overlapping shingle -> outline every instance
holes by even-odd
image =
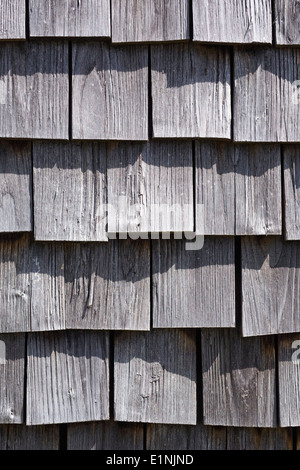
[[[26,0],[2,0],[0,6],[0,40],[25,39],[26,35]]]
[[[276,43],[279,45],[300,45],[300,8],[298,0],[275,0],[274,4],[275,8],[276,22]]]

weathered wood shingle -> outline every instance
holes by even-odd
[[[26,0],[2,0],[0,6],[0,40],[21,39],[25,39],[26,35]]]
[[[275,0],[276,30],[276,43],[279,45],[300,45],[300,5],[298,0]]]
[[[283,152],[284,150],[284,205],[285,223],[284,225],[285,229],[285,236],[286,240],[300,240],[300,146],[285,146]]]
[[[24,425],[0,425],[0,450],[25,451],[31,450],[48,451],[59,450],[60,439],[59,436],[59,425],[39,426],[28,426]]]
[[[272,43],[272,4],[271,0],[193,0],[193,22],[194,40],[209,43],[223,43],[227,44],[236,43]]]

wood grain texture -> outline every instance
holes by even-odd
[[[5,344],[5,358],[1,357],[0,368],[0,423],[4,423],[11,424],[16,423],[18,424],[23,423],[24,415],[24,401],[25,379],[25,357],[26,353],[25,348],[25,334],[20,333],[12,335],[4,334],[0,334],[0,341]]]
[[[30,235],[16,235],[13,239],[9,236],[0,240],[0,303],[2,314],[0,318],[0,332],[12,332],[38,331],[65,329],[64,269],[64,254],[61,246],[52,244],[35,244]]]
[[[238,329],[208,329],[202,331],[202,365],[203,387],[203,408],[204,424],[209,425],[261,428],[276,427],[276,401],[275,370],[275,353],[274,338],[241,338]]]
[[[110,421],[99,423],[68,424],[68,450],[143,450],[144,429],[142,424],[128,423],[119,423]]]
[[[115,47],[103,42],[77,42],[73,47],[72,70],[73,74],[72,113],[73,118],[72,135],[74,139],[111,140],[148,140],[148,48],[144,46],[137,46]]]
[[[284,242],[281,237],[271,237],[265,238],[247,237],[242,240],[242,262],[243,336],[255,336],[272,334],[296,332],[300,330],[300,321],[299,317],[300,307],[300,242]]]
[[[32,230],[32,171],[31,148],[30,143],[12,143],[1,141],[0,146],[0,232],[27,232]]]
[[[88,241],[107,241],[105,211],[105,205],[107,201],[107,180],[106,145],[99,143],[53,143],[42,142],[33,144],[33,163],[35,239],[39,240]]]
[[[284,226],[285,228],[285,240],[300,240],[300,162],[300,146],[285,146],[283,151],[284,153],[284,206],[285,222]]]
[[[21,450],[36,450],[40,451],[44,450],[48,451],[59,450],[59,425],[39,426],[13,425],[0,425],[0,450],[11,450],[16,451]]]
[[[150,330],[150,251],[149,242],[145,241],[116,240],[105,244],[66,244],[65,249],[66,310],[67,328],[74,329],[102,329],[133,330]]]
[[[157,45],[151,47],[151,66],[153,113],[153,131],[154,137],[169,138],[196,138],[205,137],[231,139],[231,98],[230,75],[230,60],[228,48],[207,47],[189,43],[185,44]]]
[[[192,144],[188,142],[160,142],[151,141],[147,143],[118,143],[109,145],[108,158],[108,201],[114,210],[108,213],[108,225],[109,231],[116,232],[146,233],[151,232],[181,232],[194,230],[194,214],[193,176],[193,165]]]
[[[112,0],[112,43],[154,42],[177,41],[189,39],[190,35],[189,12],[190,5],[188,0],[170,0],[166,2],[165,0],[143,0],[142,2],[138,0]]]
[[[193,35],[195,41],[214,43],[229,43],[233,44],[244,43],[267,43],[272,44],[272,0],[193,0]]]
[[[276,34],[276,44],[281,45],[300,45],[300,6],[298,0],[275,0]]]
[[[26,425],[41,424],[50,424],[87,421],[92,421],[109,419],[109,373],[108,369],[109,353],[109,347],[108,334],[100,332],[89,332],[84,331],[78,332],[32,333],[28,335],[27,352],[28,356],[27,371],[27,390]]]
[[[196,337],[194,331],[171,330],[158,330],[145,333],[125,332],[120,333],[115,337],[114,348],[114,384],[115,420],[119,421],[160,423],[165,424],[196,424]]]
[[[26,5],[25,0],[2,0],[0,6],[0,40],[19,39],[26,39]]]
[[[293,438],[291,429],[282,429],[278,428],[274,429],[270,429],[237,428],[229,427],[227,430],[227,450],[252,450],[256,451],[265,450],[293,450]]]
[[[300,140],[300,111],[298,91],[298,81],[300,77],[300,51],[295,48],[267,48],[236,49],[234,56],[234,76],[235,82],[234,105],[234,140],[244,142],[296,142]]]
[[[278,337],[278,371],[279,393],[279,409],[280,427],[292,427],[299,426],[300,420],[300,392],[299,388],[300,374],[300,333],[290,335],[282,335]]]
[[[197,141],[195,145],[196,165],[196,203],[202,205],[204,212],[204,226],[201,227],[202,221],[196,220],[196,232],[208,235],[265,235],[282,233],[281,196],[281,158],[280,147],[273,145],[242,145],[227,143],[208,142],[201,143]]]
[[[36,41],[23,43],[0,43],[0,50],[1,59],[0,68],[0,136],[5,138],[52,139],[69,139],[68,125],[69,121],[69,108],[68,47],[67,42],[50,41],[44,42]]]
[[[203,249],[196,251],[185,251],[185,240],[161,240],[152,242],[152,283],[153,327],[158,328],[215,327],[235,327],[235,271],[234,264],[235,250],[233,237],[210,237],[205,239]]]
[[[110,0],[86,0],[82,2],[81,0],[49,0],[29,0],[30,37],[42,37],[46,36],[55,37],[110,37],[111,33],[110,22]]]
[[[220,427],[204,426],[200,424],[193,426],[161,425],[152,424],[147,426],[147,437],[146,446],[147,450],[181,451],[196,450],[226,450],[226,427]]]

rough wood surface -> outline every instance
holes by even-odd
[[[31,148],[30,143],[12,143],[2,141],[0,147],[0,232],[27,232],[32,230],[32,171]]]
[[[170,0],[166,2],[165,0],[143,0],[142,2],[138,0],[112,0],[112,42],[118,43],[129,42],[152,42],[177,41],[189,39],[190,35],[189,13],[189,0]]]
[[[26,35],[26,0],[1,0],[0,9],[0,40],[17,39],[25,39]]]
[[[276,29],[276,43],[279,45],[300,45],[300,5],[298,0],[275,0]]]
[[[114,383],[115,421],[146,422],[169,424],[196,424],[196,337],[194,331],[171,330],[158,330],[145,333],[125,332],[120,333],[115,337],[114,348]]]
[[[28,356],[27,363],[27,386],[26,425],[64,423],[73,422],[102,420],[109,419],[109,372],[108,368],[109,354],[109,347],[108,334],[100,332],[76,332],[37,333],[30,333],[28,337],[27,352]]]
[[[190,138],[205,137],[231,139],[231,99],[230,76],[230,60],[228,48],[208,47],[189,43],[190,44],[176,44],[151,46],[151,66],[153,113],[153,131],[154,137],[169,138]]]
[[[41,37],[45,36],[56,37],[110,37],[110,0],[86,0],[82,2],[81,0],[42,0],[29,0],[30,36],[35,37]]]
[[[272,43],[272,0],[193,0],[193,35],[195,41],[218,43]]]
[[[26,353],[25,348],[25,333],[11,335],[5,334],[0,334],[0,341],[5,344],[5,358],[2,357],[0,363],[0,423],[4,423],[11,424],[16,423],[18,424],[23,423],[24,415],[25,366],[25,357]]]
[[[256,235],[281,234],[282,230],[281,201],[281,160],[280,147],[272,145],[242,145],[227,143],[219,143],[213,142],[205,143],[196,142],[195,148],[196,162],[196,202],[203,205],[204,213],[203,219],[204,227],[196,221],[197,232],[207,235]]]
[[[195,426],[160,425],[150,424],[152,425],[147,425],[147,437],[146,446],[147,450],[181,451],[194,450],[226,450],[226,427],[220,427],[204,426],[199,424]]]
[[[107,241],[106,231],[105,206],[107,200],[106,145],[99,143],[53,143],[42,142],[33,144],[33,164],[35,236],[35,240],[94,241]]]
[[[92,423],[72,424],[68,425],[68,450],[129,450],[133,451],[138,450],[143,450],[143,443],[144,429],[142,424],[128,423],[119,423],[111,421],[100,423]]]
[[[243,336],[257,336],[261,335],[296,332],[300,330],[300,320],[299,316],[300,306],[300,242],[284,243],[281,237],[271,237],[265,238],[247,237],[242,240],[242,287],[243,309]]]
[[[67,42],[61,41],[35,41],[23,43],[0,43],[0,50],[1,59],[0,68],[0,136],[5,138],[52,139],[69,139],[68,125],[69,121],[69,107],[68,46]]]
[[[192,144],[188,142],[158,142],[153,141],[146,143],[119,143],[110,145],[108,153],[108,201],[113,207],[108,216],[108,227],[110,231],[138,233],[159,232],[173,232],[194,231],[194,225],[193,165]]]
[[[234,58],[234,76],[235,82],[234,105],[234,141],[279,142],[296,142],[300,140],[300,113],[298,83],[300,76],[300,51],[295,48],[267,48],[254,48],[250,49],[236,48]]]
[[[59,425],[39,426],[13,425],[0,425],[0,450],[12,450],[16,451],[21,450],[36,450],[40,451],[44,450],[48,451],[59,450]]]
[[[300,378],[300,334],[299,333],[292,335],[282,335],[278,337],[278,370],[279,392],[279,409],[280,427],[294,427],[300,425],[300,392],[299,388]]]
[[[115,47],[103,42],[91,42],[85,43],[79,42],[73,45],[73,65],[72,70],[73,74],[72,113],[73,118],[72,135],[74,139],[113,140],[148,140],[148,46],[137,46]]]
[[[227,450],[252,450],[256,451],[265,450],[293,450],[293,438],[291,429],[279,429],[281,428],[271,429],[233,428],[228,427],[227,430]]]
[[[237,329],[208,329],[202,331],[202,364],[203,386],[203,408],[204,424],[209,425],[245,427],[276,427],[276,397],[275,374],[275,353],[274,338],[270,337],[258,338],[242,338]]]
[[[149,242],[145,241],[116,240],[105,244],[66,244],[65,249],[66,310],[67,328],[74,329],[102,329],[133,330],[150,330],[150,251]]]
[[[186,251],[185,240],[161,240],[152,242],[152,280],[153,284],[152,291],[153,327],[158,328],[216,327],[235,327],[235,269],[234,264],[235,250],[233,237],[205,237],[203,249],[196,251]]]
[[[285,231],[285,240],[300,240],[300,216],[299,218],[300,211],[300,146],[284,146],[284,203],[285,225],[284,223]]]

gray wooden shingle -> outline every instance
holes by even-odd
[[[193,177],[193,165],[192,144],[188,142],[160,142],[151,141],[147,143],[122,143],[110,144],[108,154],[108,202],[112,207],[108,214],[108,231],[139,233],[158,232],[181,232],[185,231],[192,232],[194,228],[194,212]]]
[[[24,415],[24,401],[25,379],[25,334],[1,334],[0,337],[1,345],[6,347],[1,347],[0,370],[0,423],[4,423],[11,424],[16,423],[18,424],[23,423]]]
[[[193,35],[195,41],[214,43],[272,43],[272,0],[193,0]]]
[[[192,138],[205,137],[231,139],[231,98],[230,75],[230,60],[228,48],[208,47],[189,43],[190,44],[176,44],[151,46],[151,66],[153,113],[153,131],[154,137],[169,138]]]
[[[244,142],[296,142],[300,140],[300,101],[298,88],[300,76],[300,51],[295,48],[254,48],[250,49],[236,48],[234,56],[234,77],[235,81],[234,104],[234,140]]]
[[[145,333],[127,332],[120,333],[115,337],[114,346],[114,381],[115,421],[160,423],[165,424],[196,424],[196,337],[194,331],[171,330],[158,330]]]
[[[107,421],[100,423],[92,423],[70,424],[68,426],[68,450],[129,450],[134,451],[139,450],[143,450],[143,442],[144,430],[142,424],[128,423],[119,423],[112,421]]]
[[[284,205],[285,223],[284,225],[285,229],[285,236],[286,240],[300,240],[300,146],[285,146],[283,152],[284,150]]]
[[[31,148],[30,143],[13,143],[2,141],[0,144],[0,232],[26,232],[32,230],[32,171]]]
[[[237,329],[208,329],[202,331],[202,365],[203,387],[203,408],[204,424],[210,425],[259,428],[257,427],[276,427],[276,397],[275,374],[275,349],[273,337],[253,338],[242,338]]]
[[[103,42],[77,42],[73,47],[72,70],[73,74],[72,111],[73,120],[72,129],[72,135],[73,139],[114,140],[148,140],[148,46],[137,46],[115,47]]]
[[[105,206],[107,202],[106,151],[106,145],[99,143],[53,143],[42,142],[33,144],[33,164],[35,236],[35,240],[92,241],[107,241],[106,229]]]
[[[245,237],[242,241],[242,276],[243,320],[243,336],[254,336],[283,333],[287,333],[300,331],[300,242],[284,242],[281,237],[269,237],[265,238]]]
[[[46,36],[55,37],[110,37],[111,33],[110,20],[110,0],[87,0],[83,1],[65,0],[64,1],[58,0],[29,0],[30,37],[42,37]]]
[[[69,135],[68,125],[69,121],[69,106],[68,47],[67,42],[47,41],[48,42],[36,41],[23,43],[0,43],[0,55],[2,59],[0,63],[0,136],[5,138],[58,139],[68,139]]]
[[[265,450],[293,450],[293,437],[291,429],[280,429],[278,426],[276,429],[244,428],[237,428],[229,427],[227,430],[227,450],[252,450],[256,451]]]
[[[109,342],[107,333],[82,331],[80,332],[32,333],[28,335],[27,353],[28,355],[27,378],[26,425],[64,423],[73,422],[104,420],[109,418]]]
[[[189,0],[170,0],[166,2],[165,0],[143,0],[142,2],[138,0],[112,0],[112,43],[157,42],[186,40],[190,38],[189,6]]]
[[[59,450],[59,425],[39,426],[13,425],[0,425],[0,450],[44,450],[46,451]]]
[[[185,240],[161,240],[152,242],[152,294],[153,324],[154,328],[218,327],[235,327],[235,276],[234,259],[235,253],[233,237],[209,237],[204,239],[204,245],[202,249],[197,251],[186,251]]]
[[[275,0],[276,29],[276,44],[281,45],[300,45],[300,5],[298,0]]]
[[[102,329],[135,330],[150,330],[150,254],[149,241],[133,241],[117,240],[104,244],[65,244],[66,312],[66,327],[72,329]]]
[[[26,0],[1,0],[0,9],[0,40],[19,39],[26,39]]]
[[[205,143],[196,142],[195,150],[196,160],[196,198],[197,204],[202,204],[204,211],[203,220],[205,225],[201,227],[202,220],[196,222],[196,232],[208,235],[255,235],[282,234],[281,195],[281,156],[280,147],[275,145],[251,145],[213,142]]]
[[[14,332],[37,331],[64,329],[65,323],[64,278],[64,257],[61,245],[51,244],[37,244],[33,242],[30,235],[20,235],[13,237],[9,236],[0,240],[0,305],[2,313],[0,317],[0,332]]]
[[[286,335],[282,335],[278,337],[278,370],[279,392],[279,404],[280,426],[283,427],[292,427],[299,426],[300,420],[300,391],[299,387],[300,375],[300,334]]]

